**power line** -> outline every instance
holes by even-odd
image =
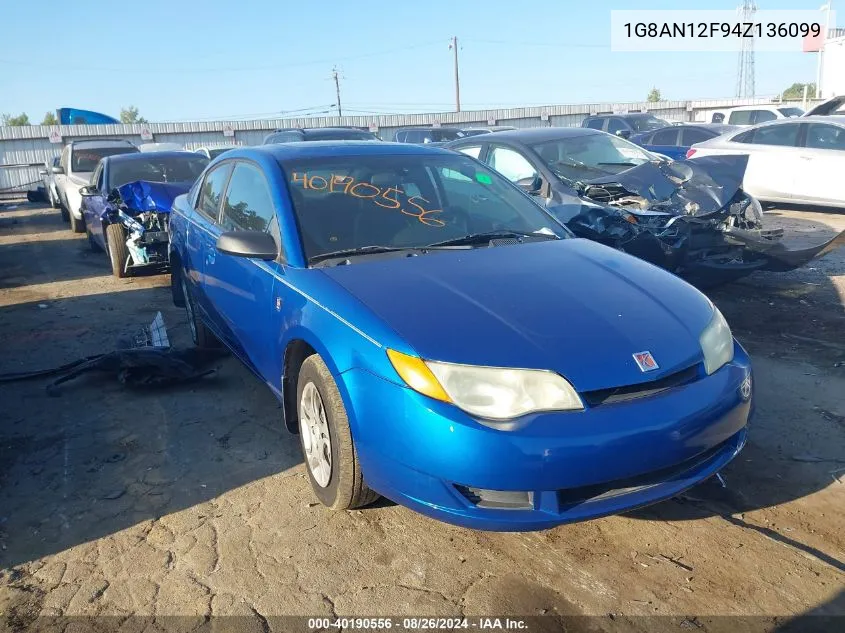
[[[368,53],[338,58],[314,60],[309,61],[255,66],[199,68],[192,69],[150,68],[81,67],[74,67],[80,70],[89,71],[148,73],[163,73],[174,74],[239,72],[254,70],[270,70],[317,65],[340,61],[349,61],[393,54],[439,44],[441,40],[436,40]],[[0,59],[0,64],[14,65],[55,70],[55,64],[35,63],[27,61]]]

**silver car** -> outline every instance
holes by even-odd
[[[692,146],[686,156],[693,159],[704,156],[735,154],[744,154],[750,156],[742,187],[746,192],[760,200],[769,202],[813,204],[845,208],[845,115],[783,119],[725,134]]]

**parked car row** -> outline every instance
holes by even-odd
[[[384,143],[364,129],[334,128],[274,131],[262,146],[221,152],[151,151],[94,141],[73,142],[66,150],[68,159],[91,171],[90,181],[79,188],[81,221],[93,248],[106,250],[118,278],[145,266],[170,270],[173,302],[184,308],[196,346],[225,346],[269,386],[281,403],[283,424],[298,436],[315,497],[334,510],[361,507],[382,495],[438,519],[482,529],[527,531],[619,512],[668,498],[715,474],[744,448],[754,398],[750,361],[718,310],[701,292],[668,271],[724,281],[760,268],[792,268],[828,247],[788,252],[762,223],[761,204],[742,190],[745,156],[670,161],[616,135],[586,127],[496,131],[462,135],[449,143]],[[694,138],[677,126],[675,141]]]

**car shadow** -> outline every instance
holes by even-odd
[[[298,440],[283,428],[280,406],[270,390],[233,358],[225,354],[211,365],[217,372],[194,382],[162,388],[131,388],[119,382],[115,372],[88,373],[61,385],[53,398],[45,390],[53,376],[0,384],[0,402],[4,403],[0,433],[0,568],[7,568],[101,538],[140,523],[204,504],[231,490],[265,478],[300,475],[301,454]],[[114,350],[120,340],[130,340],[161,310],[172,345],[183,350],[192,344],[183,311],[170,305],[170,288],[160,287],[53,300],[44,310],[36,302],[0,307],[0,345],[4,345],[0,374],[55,367],[86,356]],[[209,512],[207,506],[196,509],[198,513]]]

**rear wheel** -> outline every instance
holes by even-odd
[[[128,260],[128,252],[125,241],[125,232],[123,226],[119,224],[108,224],[105,230],[106,244],[114,276],[120,278],[127,277],[126,264]]]
[[[193,298],[185,280],[180,274],[180,279],[183,298],[188,323],[195,346],[199,348],[215,348],[220,346],[219,342],[211,331],[202,321],[197,315]]]
[[[86,223],[86,227],[85,229],[88,242],[89,246],[92,251],[97,252],[101,250],[99,246],[94,239],[93,235],[91,233]]]
[[[337,510],[351,509],[368,505],[380,496],[366,486],[364,481],[344,405],[336,384],[328,368],[319,355],[313,354],[304,361],[298,376],[297,395],[300,439],[309,479],[316,496],[327,507]]]
[[[68,212],[69,219],[70,225],[71,230],[75,233],[81,233],[85,231],[85,225],[83,219],[77,219],[72,212]]]

